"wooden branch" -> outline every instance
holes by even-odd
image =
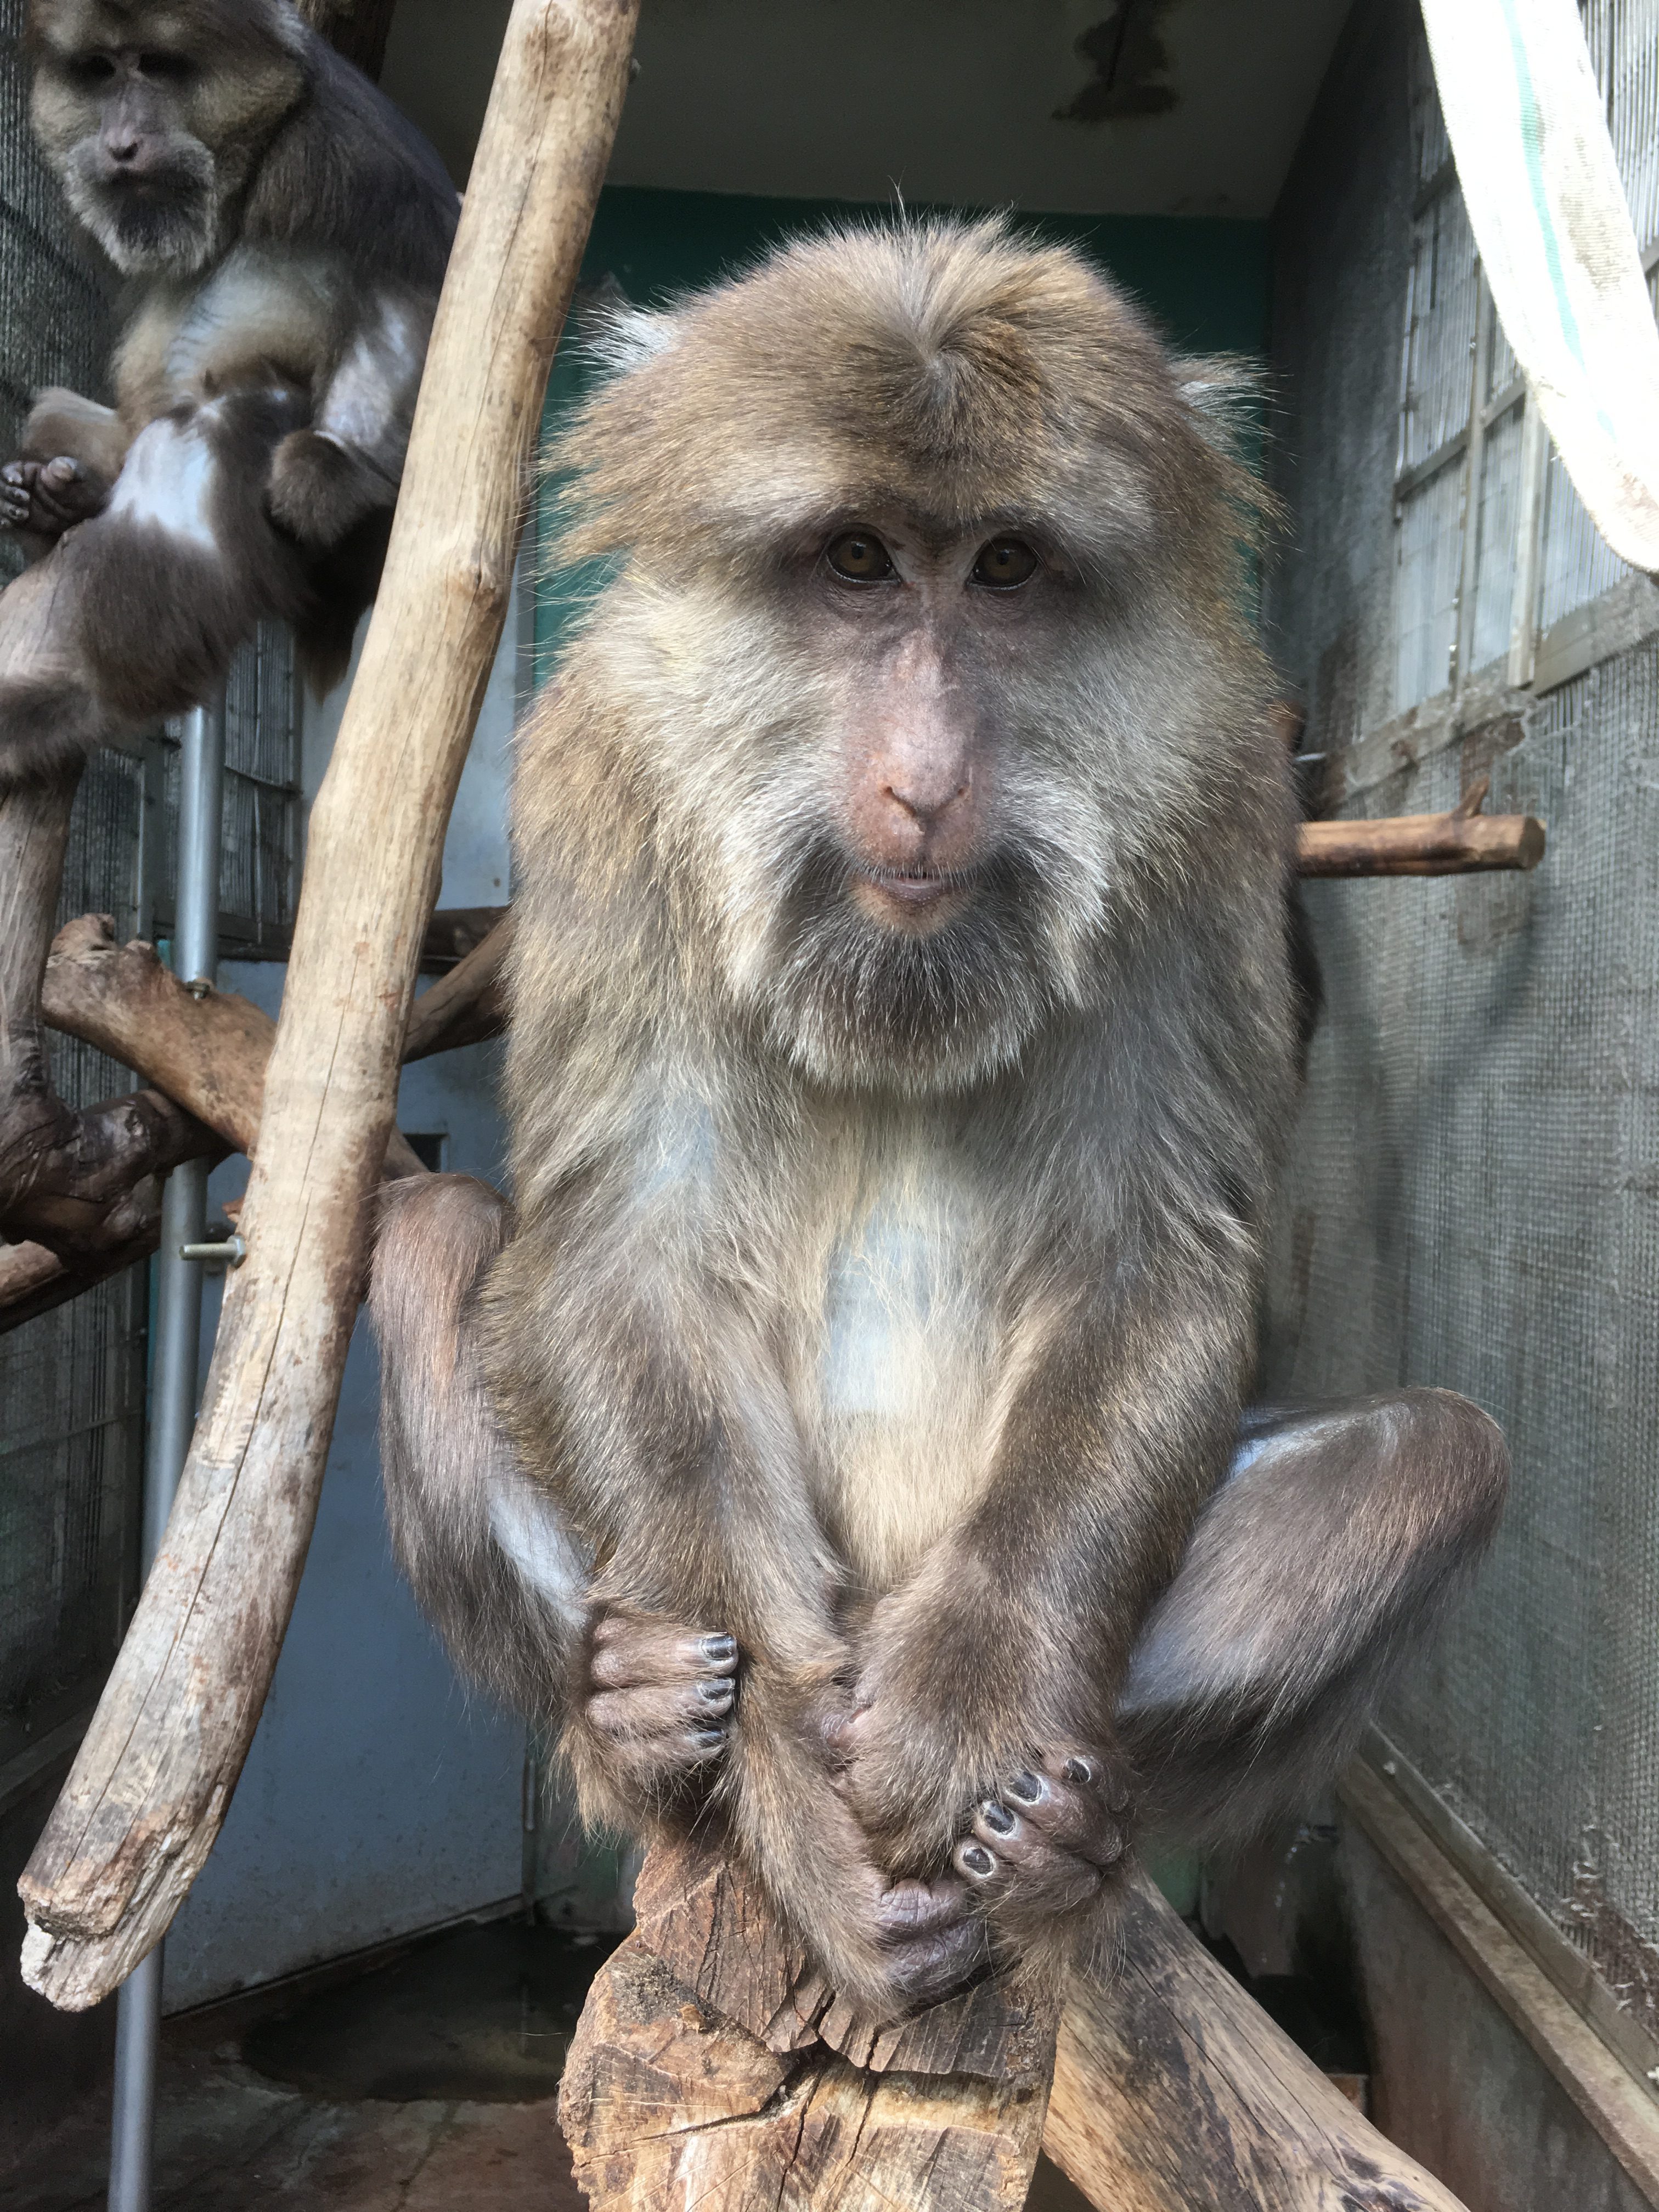
[[[1344,2212],[1344,2208],[1387,2206],[1390,2212],[1464,2212],[1454,2195],[1372,2128],[1204,1948],[1145,1876],[1134,1881],[1103,1973],[1073,1975],[1064,2013],[1044,2140],[1047,2154],[1102,2212]]]
[[[502,629],[550,366],[605,173],[626,82],[638,0],[514,0],[426,366],[381,591],[329,770],[310,818],[307,861],[281,1022],[267,1070],[264,1118],[240,1223],[249,1258],[229,1279],[203,1409],[165,1541],[74,1769],[20,1885],[31,1925],[24,1947],[25,1978],[58,2005],[79,2010],[104,1998],[163,1936],[216,1836],[263,1705],[304,1562],[366,1256],[372,1191],[392,1129],[401,1047],[453,798]]]
[[[1297,873],[1310,878],[1352,878],[1397,875],[1431,875],[1494,870],[1528,871],[1537,866],[1545,853],[1546,832],[1544,823],[1531,816],[1486,816],[1480,811],[1489,786],[1484,777],[1452,812],[1370,820],[1334,820],[1304,823],[1298,834]]]
[[[86,915],[67,925],[53,942],[42,984],[41,1012],[48,1025],[90,1042],[166,1092],[235,1150],[252,1155],[261,1125],[267,1065],[277,1029],[270,1017],[240,994],[213,990],[197,999],[160,960],[153,947],[141,940],[117,945],[111,916]],[[406,1139],[394,1128],[388,1143],[384,1172],[393,1178],[427,1172]]]
[[[110,1272],[104,1255],[142,1249],[154,1232],[159,1205],[158,1177],[179,1162],[217,1149],[214,1134],[167,1098],[149,1089],[78,1109],[59,1099],[52,1086],[41,1020],[40,995],[79,770],[14,787],[0,797],[0,1235],[11,1245],[42,1245],[65,1261],[61,1279],[100,1280]],[[33,1304],[38,1269],[23,1267],[24,1296]]]
[[[67,1261],[42,1245],[31,1242],[0,1243],[0,1334],[16,1328],[91,1289],[155,1251],[160,1239],[159,1203],[154,1215],[130,1244],[108,1248],[94,1255]]]
[[[653,1848],[635,1886],[636,1929],[596,1976],[565,2067],[559,2111],[579,2181],[595,2212],[694,2203],[701,2212],[774,2212],[776,2206],[936,2208],[936,2212],[1014,2212],[1024,2204],[1039,2148],[1054,2051],[1055,2008],[1014,1984],[988,1980],[904,2023],[873,2029],[833,2001],[784,1942],[753,1881],[708,1844]]]
[[[410,1015],[403,1054],[406,1063],[503,1034],[507,1020],[504,970],[514,931],[510,908],[489,933],[416,1001]]]
[[[252,1153],[263,1109],[264,1074],[276,1024],[240,994],[214,991],[197,999],[159,960],[153,947],[141,940],[118,946],[110,916],[88,915],[65,926],[53,942],[41,990],[40,1012],[47,1025],[91,1043],[162,1090],[224,1147]],[[0,1244],[0,1334],[73,1297],[157,1249],[160,1207],[152,1205],[132,1221],[131,1242],[70,1259],[31,1241]],[[415,1004],[404,1045],[404,1062],[501,1035],[507,1021],[500,974],[512,933],[508,921]],[[393,1130],[383,1173],[391,1179],[427,1171],[402,1133]]]

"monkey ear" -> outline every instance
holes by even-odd
[[[1196,426],[1207,442],[1232,461],[1240,459],[1241,447],[1261,435],[1261,407],[1265,396],[1265,380],[1259,368],[1241,356],[1218,356],[1178,360],[1174,363],[1179,392],[1195,419]]]
[[[672,311],[648,311],[629,302],[614,275],[607,272],[599,284],[580,295],[576,303],[580,343],[588,358],[608,377],[622,376],[671,350],[679,334],[679,317]]]

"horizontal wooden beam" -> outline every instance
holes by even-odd
[[[1482,775],[1449,812],[1404,817],[1309,822],[1300,825],[1297,872],[1308,878],[1352,878],[1474,872],[1492,870],[1528,871],[1536,866],[1545,853],[1546,829],[1541,820],[1525,815],[1486,816],[1482,811],[1489,791],[1490,777]]]

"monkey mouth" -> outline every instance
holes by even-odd
[[[854,892],[867,889],[901,908],[921,912],[944,904],[956,905],[961,901],[952,894],[964,894],[973,883],[973,871],[927,868],[923,866],[899,869],[884,869],[861,863],[854,867]]]

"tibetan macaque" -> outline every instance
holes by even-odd
[[[0,471],[0,515],[35,558],[51,551],[50,578],[24,583],[49,611],[40,642],[0,650],[0,783],[53,771],[104,736],[203,699],[222,678],[232,650],[262,617],[291,621],[313,685],[324,689],[343,669],[356,619],[375,589],[458,199],[434,154],[378,91],[304,25],[289,0],[29,0],[35,133],[75,214],[127,283],[112,409],[60,389],[40,394],[16,458]]]
[[[1296,1031],[1284,912],[1293,806],[1237,558],[1250,490],[1213,412],[1230,377],[1172,362],[1137,312],[1076,253],[986,225],[931,223],[813,239],[672,312],[617,321],[605,381],[562,443],[570,556],[613,569],[522,737],[514,799],[519,890],[508,1085],[516,1208],[459,1177],[392,1191],[376,1266],[390,1511],[403,1562],[461,1662],[563,1728],[585,1811],[629,1830],[718,1820],[834,1988],[880,2016],[932,2000],[994,1957],[1055,1960],[1104,1912],[1139,1826],[1238,1834],[1316,1784],[1348,1748],[1372,1694],[1485,1544],[1506,1486],[1504,1447],[1484,1414],[1445,1393],[1405,1394],[1241,1424],[1273,1181],[1295,1091]]]

